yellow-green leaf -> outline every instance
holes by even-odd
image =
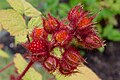
[[[32,29],[36,26],[41,27],[43,27],[42,23],[42,19],[41,16],[37,16],[39,17],[35,17],[31,18],[31,19],[28,23],[28,29]]]
[[[0,22],[0,31],[2,31],[2,26]]]
[[[78,68],[79,72],[80,73],[75,73],[69,76],[63,76],[62,74],[56,73],[55,72],[56,76],[56,79],[59,80],[101,80],[93,71],[84,65],[83,66]]]
[[[17,11],[22,14],[26,14],[24,15],[31,17],[40,16],[41,14],[41,12],[40,12],[36,9],[29,3],[25,0],[7,0],[10,5]]]
[[[9,58],[9,55],[7,53],[0,49],[0,56],[4,58]]]
[[[26,36],[28,35],[21,35],[19,36],[15,36],[15,44],[19,43],[23,43],[27,41],[28,40]]]
[[[25,60],[21,55],[17,53],[15,56],[14,60],[15,66],[17,69],[19,74],[21,74],[27,65],[28,64]],[[34,68],[30,68],[27,72],[23,78],[23,80],[42,80],[42,78],[41,74],[38,73]]]
[[[11,7],[12,7],[21,14],[23,14],[24,10],[24,7],[23,0],[7,0]],[[16,5],[16,3],[17,3],[17,4]]]
[[[9,9],[7,10],[0,10],[0,27],[2,27],[6,30],[11,33],[11,35],[15,36],[22,35],[27,33],[25,21],[21,15],[17,12],[15,10]]]

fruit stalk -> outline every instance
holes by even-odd
[[[22,78],[32,65],[33,65],[34,61],[31,60],[29,63],[20,76],[18,76],[17,80],[21,80]]]

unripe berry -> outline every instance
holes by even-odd
[[[74,7],[69,11],[68,16],[68,20],[70,21],[71,25],[71,27],[75,28],[78,21],[80,19],[84,12],[82,7],[79,5]]]
[[[48,35],[44,29],[42,28],[35,27],[30,35],[32,38],[33,39],[38,39],[42,38],[46,39]]]
[[[67,62],[63,60],[60,60],[60,64],[58,65],[60,65],[59,70],[61,74],[66,75],[66,76],[71,74],[75,72],[73,67],[67,64]]]
[[[87,16],[83,16],[85,17],[80,17],[82,18],[78,21],[77,25],[76,25],[78,30],[82,30],[86,28],[92,27],[93,22],[92,21],[94,18],[94,16],[89,17]]]
[[[48,16],[45,20],[43,17],[43,26],[46,32],[51,34],[52,33],[57,32],[55,31],[59,30],[60,24],[58,20],[49,14],[48,13]]]
[[[86,11],[86,13],[83,9],[82,6],[78,5],[78,6],[73,7],[70,11],[68,15],[68,19],[70,22],[70,24],[69,24],[72,29],[74,30],[75,29],[78,35],[78,32],[80,34],[86,32],[88,32],[92,27],[94,23],[92,21],[95,17],[96,15],[91,16],[90,17],[89,12]]]
[[[68,64],[76,69],[80,63],[81,63],[85,61],[80,55],[78,49],[77,51],[74,47],[70,47],[66,50],[65,51],[63,54],[62,60],[65,60],[67,64]]]
[[[60,46],[68,45],[68,44],[72,39],[69,33],[65,30],[61,30],[57,32],[56,32],[54,36],[55,36],[56,43],[62,45]]]
[[[104,44],[99,37],[95,34],[88,34],[85,38],[81,39],[84,40],[80,42],[81,45],[88,49],[93,49],[98,48],[102,46],[104,46]]]
[[[58,59],[57,58],[53,56],[49,56],[43,63],[43,67],[49,72],[53,72],[57,69],[58,65]]]

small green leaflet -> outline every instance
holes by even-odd
[[[36,26],[39,27],[43,27],[42,22],[43,24],[41,16],[37,16],[39,17],[35,17],[31,18],[31,19],[28,23],[28,29],[32,29]]]

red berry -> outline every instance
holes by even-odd
[[[46,19],[43,18],[43,24],[44,28],[46,31],[47,32],[51,34],[52,33],[57,32],[55,31],[59,30],[60,24],[58,20],[49,14],[48,13],[48,18]]]
[[[37,39],[33,40],[30,44],[29,42],[28,50],[32,52],[32,54],[34,54],[37,53],[35,54],[46,51],[47,49],[47,47],[46,42],[41,39]]]
[[[57,58],[53,56],[50,56],[44,61],[43,66],[46,70],[50,72],[54,72],[58,66],[58,59]]]

